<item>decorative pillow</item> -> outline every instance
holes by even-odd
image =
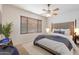
[[[56,31],[60,31],[60,29],[53,29],[52,32]]]
[[[54,33],[65,34],[65,31],[57,30],[59,31],[54,31]]]
[[[63,30],[65,35],[70,35],[70,29],[61,29],[62,32]]]
[[[53,32],[56,33],[67,35],[70,35],[70,29],[54,29]]]

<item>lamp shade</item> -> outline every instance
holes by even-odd
[[[50,29],[48,28],[46,28],[46,32],[49,33]]]
[[[75,31],[76,35],[79,35],[79,28],[75,28]]]

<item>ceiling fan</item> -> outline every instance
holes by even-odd
[[[48,17],[50,17],[54,15],[54,16],[58,15],[57,11],[59,11],[59,8],[52,9],[50,8],[51,4],[47,4],[47,9],[42,9],[45,13],[42,14]]]

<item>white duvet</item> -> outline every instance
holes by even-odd
[[[64,37],[68,39],[72,45],[73,47],[73,48],[70,52],[69,49],[64,45],[66,44],[62,43],[56,41],[50,40],[46,38],[44,38],[38,41],[37,43],[38,43],[47,47],[50,48],[50,49],[55,51],[63,55],[70,55],[77,54],[75,55],[79,54],[77,46],[75,44],[72,39],[68,36],[63,35],[61,34],[55,33],[51,33],[51,35],[56,35]]]

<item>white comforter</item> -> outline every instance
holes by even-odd
[[[51,33],[51,35],[56,35],[61,36],[67,38],[68,38],[68,39],[72,45],[73,47],[72,51],[70,51],[74,54],[72,55],[76,54],[74,55],[79,55],[79,49],[74,42],[70,36],[68,36],[56,33]]]
[[[68,55],[72,55],[74,54],[70,51],[69,50],[64,43],[62,43],[55,41],[45,38],[42,39],[36,42],[39,44],[45,47],[47,47],[45,48],[51,50],[52,54],[54,50],[55,52],[55,54]]]
[[[68,39],[71,43],[73,47],[73,51],[72,49],[73,54],[77,54],[76,55],[78,54],[79,56],[79,49],[74,42],[70,36],[68,36],[60,34],[53,33],[52,35],[57,35],[62,36],[66,38],[68,38]]]

